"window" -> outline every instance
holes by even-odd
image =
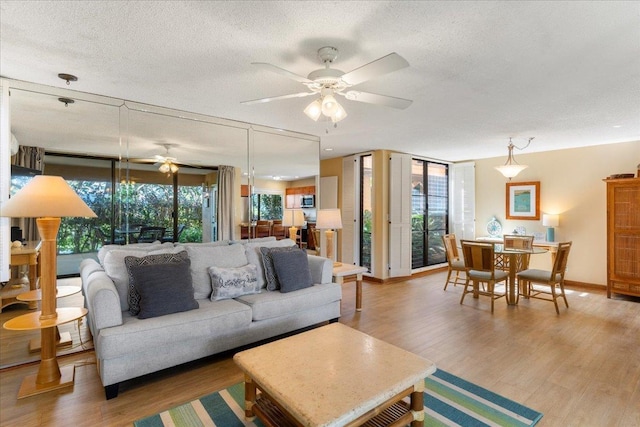
[[[373,212],[372,199],[373,190],[372,167],[372,154],[361,156],[360,167],[360,216],[361,214],[360,222],[361,226],[360,241],[360,265],[368,268],[371,272],[371,261],[373,221],[372,212]]]
[[[255,193],[251,195],[251,205],[252,221],[261,220],[266,220],[283,219],[283,214],[282,208],[283,204],[281,194]]]

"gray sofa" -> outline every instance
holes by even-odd
[[[293,241],[267,238],[234,243],[224,242],[193,244],[143,244],[120,246],[105,246],[98,254],[99,262],[89,259],[83,261],[80,268],[85,305],[88,310],[88,324],[94,340],[98,371],[108,400],[117,396],[119,383],[140,376],[328,321],[337,321],[340,315],[341,287],[332,281],[332,262],[328,259],[311,255],[307,256],[312,286],[288,292],[266,290],[272,273],[264,268],[262,248],[293,246]],[[159,254],[179,254],[185,257],[185,250],[188,255],[196,309],[142,319],[130,313],[133,304],[128,293],[130,275],[124,261],[127,256],[135,260]],[[232,270],[255,265],[258,293],[251,293],[227,299],[212,300],[215,289],[208,271],[212,267]]]

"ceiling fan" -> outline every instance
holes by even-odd
[[[303,112],[316,122],[323,115],[329,118],[335,123],[345,118],[347,114],[343,107],[335,100],[335,95],[343,96],[348,100],[368,103],[400,109],[405,109],[411,105],[412,100],[348,89],[373,78],[410,66],[408,62],[395,52],[346,73],[340,70],[330,67],[338,55],[338,48],[328,46],[318,49],[318,56],[326,67],[311,72],[307,78],[268,63],[251,63],[261,68],[284,76],[299,82],[306,86],[308,91],[279,96],[246,101],[241,103],[249,105],[284,99],[320,95],[320,97],[307,106]]]
[[[169,156],[169,150],[171,146],[170,144],[163,144],[166,151],[164,155],[156,155],[154,156],[157,161],[155,165],[159,165],[159,171],[163,173],[169,173],[169,172],[173,173],[177,172],[179,168],[177,164],[177,158]]]
[[[154,155],[153,158],[146,159],[134,158],[128,160],[136,163],[154,163],[154,166],[157,166],[160,172],[165,173],[174,173],[179,170],[178,161],[176,157],[170,156],[169,150],[175,144],[158,144],[165,148],[165,152],[164,155]]]

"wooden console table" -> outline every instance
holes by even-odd
[[[29,265],[29,287],[32,292],[38,288],[38,282],[40,275],[39,259],[41,243],[40,241],[31,241],[24,245],[18,248],[11,248],[11,257],[10,266]],[[17,298],[17,294],[12,291],[11,285],[7,285],[0,293],[0,310],[9,305],[19,303],[28,303],[31,310],[36,308],[35,302],[22,301]]]

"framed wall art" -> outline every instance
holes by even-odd
[[[540,181],[532,182],[506,183],[506,219],[527,220],[540,220]]]

